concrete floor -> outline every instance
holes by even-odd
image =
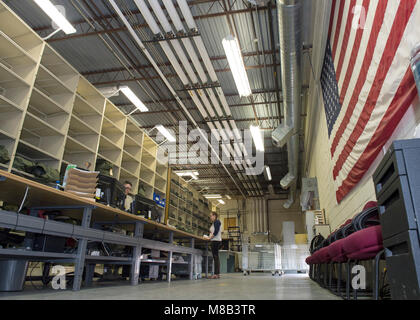
[[[195,281],[183,280],[175,280],[169,284],[165,282],[145,282],[138,286],[130,286],[126,283],[97,283],[91,288],[85,288],[78,292],[68,290],[60,292],[52,289],[36,290],[27,282],[24,291],[19,293],[0,293],[0,300],[30,299],[41,300],[104,300],[108,299],[127,300],[211,300],[215,299],[220,300],[333,300],[340,299],[309,279],[307,275],[299,274],[291,274],[273,277],[269,274],[254,274],[245,277],[241,274],[223,274],[219,280],[200,279]]]

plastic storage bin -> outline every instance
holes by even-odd
[[[0,260],[0,291],[22,291],[24,286],[25,280],[26,275],[28,267],[28,260]]]

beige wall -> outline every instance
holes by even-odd
[[[319,105],[319,110],[314,111],[314,133],[311,151],[309,162],[307,173],[309,177],[317,177],[320,199],[320,203],[321,209],[325,209],[328,220],[333,230],[343,223],[347,219],[352,217],[359,212],[367,201],[376,199],[373,183],[371,176],[383,157],[384,153],[381,153],[359,184],[346,197],[338,206],[335,194],[335,188],[332,175],[332,166],[325,114],[322,99]],[[409,109],[391,138],[384,149],[387,150],[393,140],[413,138],[416,126],[420,123],[420,103],[417,97],[415,103]]]
[[[298,198],[290,209],[285,209],[283,206],[285,200],[268,200],[268,206],[269,226],[270,234],[280,241],[282,240],[282,228],[283,222],[288,221],[293,221],[295,225],[295,233],[306,233],[306,230],[304,214],[302,213]]]

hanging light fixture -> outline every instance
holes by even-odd
[[[146,112],[150,110],[144,105],[144,104],[134,93],[128,86],[123,86],[119,88],[122,93],[123,91],[123,94],[142,112]]]
[[[156,128],[169,142],[176,142],[176,138],[162,125],[157,125]]]
[[[227,58],[234,80],[240,96],[245,97],[249,96],[252,94],[242,55],[240,50],[239,43],[237,39],[231,35],[224,38],[222,42]]]
[[[60,29],[58,30],[61,30],[67,34],[71,34],[76,33],[76,30],[72,25],[57,8],[57,7],[52,4],[50,0],[34,0],[35,3],[57,24]]]

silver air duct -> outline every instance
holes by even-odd
[[[303,46],[302,39],[302,4],[300,0],[277,0],[281,56],[282,84],[284,107],[284,121],[272,134],[273,141],[276,146],[281,147],[287,143],[289,173],[279,182],[284,189],[291,188],[289,201],[284,206],[289,207],[293,204],[296,191],[296,183],[298,174],[299,150],[299,135],[301,127],[301,89],[302,85],[301,80],[301,70],[302,50]]]

